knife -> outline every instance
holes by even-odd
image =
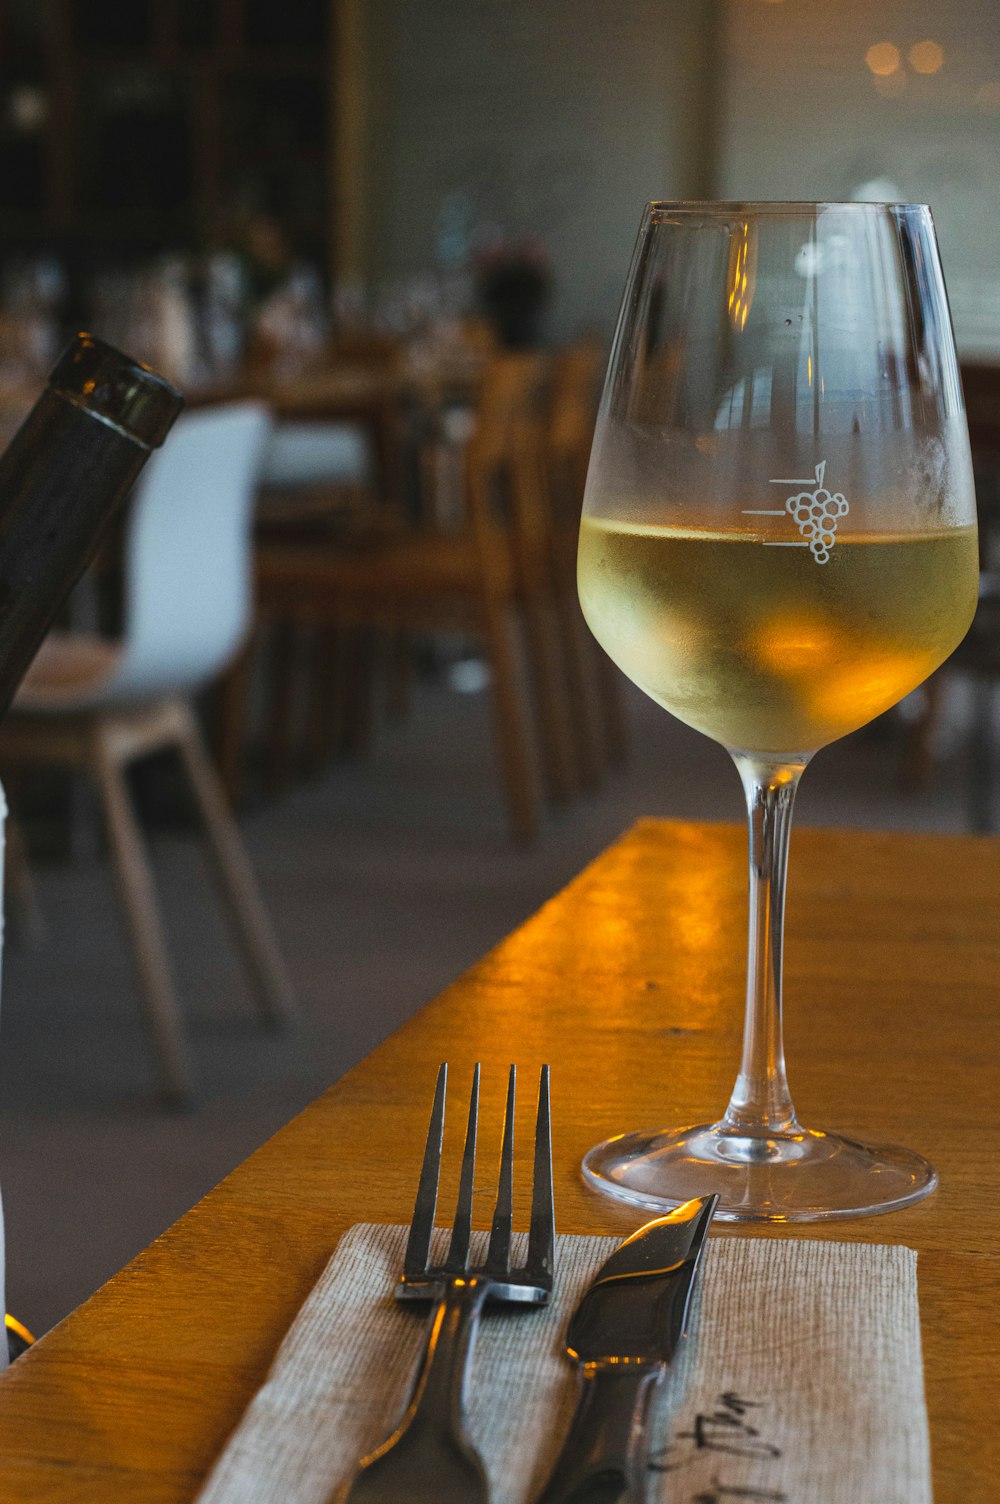
[[[611,1255],[584,1294],[569,1324],[567,1351],[580,1375],[577,1407],[556,1465],[535,1504],[635,1504],[644,1499],[650,1405],[686,1330],[689,1307],[704,1242],[719,1198],[714,1195],[688,1201],[666,1216],[646,1224]]]

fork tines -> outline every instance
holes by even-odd
[[[540,1074],[534,1149],[532,1204],[527,1255],[523,1269],[511,1269],[514,1125],[516,1066],[510,1066],[496,1199],[485,1265],[470,1270],[469,1260],[480,1077],[480,1065],[474,1067],[457,1203],[448,1253],[442,1265],[431,1265],[430,1251],[440,1174],[447,1081],[447,1064],[440,1065],[416,1201],[404,1262],[402,1285],[415,1294],[419,1286],[470,1273],[485,1275],[492,1283],[504,1286],[506,1299],[543,1300],[552,1287],[554,1259],[554,1225],[550,1115],[549,1066],[542,1066]]]

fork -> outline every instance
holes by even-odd
[[[418,1189],[397,1297],[401,1300],[433,1300],[426,1344],[409,1404],[395,1431],[374,1452],[363,1458],[345,1493],[335,1496],[343,1504],[488,1504],[489,1484],[483,1463],[467,1432],[464,1414],[465,1382],[482,1308],[487,1301],[542,1305],[550,1298],[554,1273],[554,1229],[548,1065],[541,1068],[535,1133],[531,1222],[525,1265],[511,1268],[513,1143],[516,1067],[510,1066],[496,1202],[484,1265],[470,1265],[471,1220],[481,1066],[475,1065],[457,1202],[449,1248],[443,1263],[431,1264],[430,1249],[440,1170],[448,1065],[441,1064]]]

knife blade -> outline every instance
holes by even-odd
[[[689,1201],[641,1228],[612,1253],[583,1295],[567,1329],[567,1352],[579,1371],[579,1391],[576,1409],[560,1454],[536,1504],[636,1504],[645,1497],[650,1405],[686,1332],[689,1309],[705,1239],[719,1198],[714,1195]]]

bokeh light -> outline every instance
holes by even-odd
[[[908,53],[908,61],[915,72],[927,75],[934,74],[940,70],[944,61],[944,53],[940,44],[932,40],[926,40],[915,43],[911,46]]]
[[[886,77],[897,71],[900,66],[900,51],[893,43],[885,41],[874,44],[868,48],[865,57],[866,64],[872,73],[880,77]]]

